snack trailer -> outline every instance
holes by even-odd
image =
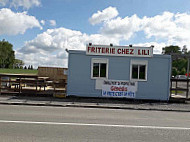
[[[68,77],[67,92],[67,96],[95,97],[103,97],[126,98],[136,99],[157,100],[168,101],[170,94],[170,85],[171,63],[171,55],[153,54],[153,46],[149,47],[125,46],[102,45],[96,45],[88,44],[86,47],[86,51],[78,50],[69,50],[68,53],[69,54],[68,61]]]

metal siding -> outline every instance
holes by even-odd
[[[68,52],[68,68],[67,81],[67,92],[66,92],[68,96],[68,92],[72,91],[68,89],[70,89],[70,84],[72,80],[72,77],[70,80],[70,68],[71,70],[70,63],[70,54]],[[72,85],[72,84],[71,83],[71,85]]]
[[[169,81],[168,85],[168,89],[169,87],[168,92],[168,96],[167,101],[169,101],[170,97],[170,90],[171,84],[170,80],[172,72],[172,60],[173,59],[169,58],[168,63],[168,83]]]
[[[129,73],[130,75],[130,58],[126,57],[108,57],[109,61],[109,74],[108,78],[111,80],[129,80],[130,78]]]
[[[95,80],[93,79],[91,79],[91,56],[86,56],[82,54],[70,54],[70,61],[69,59],[70,64],[69,75],[68,79],[71,79],[67,82],[69,83],[68,88],[67,94],[70,95],[81,96],[96,97],[101,95],[101,91],[99,91],[95,90]]]
[[[168,66],[168,59],[156,58],[151,58],[149,59],[148,60],[148,78],[147,82],[139,82],[138,85],[137,99],[144,99],[161,100],[167,100],[168,98],[169,82],[168,77],[169,73]]]
[[[84,51],[76,51],[69,53],[69,64],[68,83],[67,94],[70,95],[82,96],[91,97],[101,97],[101,90],[96,90],[95,87],[95,80],[91,78],[91,59],[94,58],[106,58],[109,60],[108,73],[108,79],[115,80],[129,80],[130,78],[130,61],[133,60],[147,60],[148,62],[148,79],[149,80],[145,81],[138,82],[138,91],[136,94],[136,99],[141,99],[164,100],[168,100],[169,94],[169,88],[170,82],[169,80],[171,68],[171,60],[170,56],[159,55],[155,55],[151,58],[126,57],[104,56],[87,56]]]

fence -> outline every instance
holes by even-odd
[[[44,76],[48,77],[52,80],[56,81],[63,80],[67,80],[67,68],[63,68],[49,67],[38,67],[38,76]]]

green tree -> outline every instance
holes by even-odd
[[[188,71],[184,68],[182,68],[180,72],[180,74],[185,75],[187,72]]]
[[[181,59],[177,59],[173,60],[172,65],[173,69],[172,67],[172,75],[174,75],[174,76],[179,74],[184,75],[186,74],[187,70],[187,62],[188,62],[186,58],[179,58]]]
[[[13,66],[14,68],[18,68],[23,69],[24,63],[22,60],[16,59],[14,61],[14,65]]]
[[[4,38],[1,42],[0,40],[0,68],[12,68],[14,63],[15,57],[14,52],[12,46],[13,48],[13,45],[7,41],[5,41]]]
[[[172,46],[166,46],[165,49],[165,54],[177,53],[181,53],[180,48],[179,46],[175,46],[171,45]]]
[[[172,61],[172,75],[177,76],[175,75],[182,74],[180,75],[185,75],[187,71],[187,58],[183,58],[179,57],[181,58],[175,59]],[[181,50],[179,46],[175,46],[171,45],[172,46],[166,46],[165,49],[165,54],[169,54],[169,55],[173,53],[178,53],[179,55],[182,54]],[[184,53],[184,54],[188,54],[186,46],[182,47],[185,49],[186,49]]]
[[[172,75],[176,76],[177,74],[178,76],[179,72],[177,68],[176,67],[172,67]]]

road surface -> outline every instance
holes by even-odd
[[[190,113],[178,112],[152,111],[126,110],[103,109],[81,108],[48,107],[36,106],[22,106],[4,105],[0,105],[0,141],[3,142],[72,142],[142,142],[165,142],[170,141],[175,142],[190,141]]]

